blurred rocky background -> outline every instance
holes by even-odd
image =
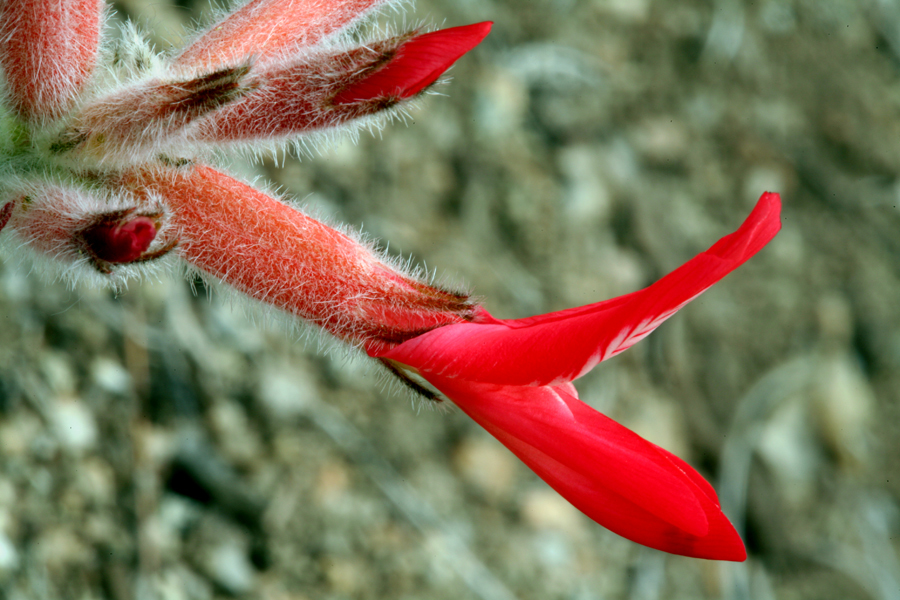
[[[453,81],[380,134],[330,146],[301,159],[266,159],[242,172],[260,172],[321,215],[357,226],[437,273],[439,280],[471,288],[497,316],[523,316],[604,299],[645,286],[737,227],[764,190],[780,191],[785,202],[783,231],[768,248],[641,343],[579,381],[582,399],[691,462],[717,486],[726,512],[744,535],[751,556],[745,564],[722,564],[663,555],[618,538],[579,514],[458,410],[422,410],[361,359],[305,341],[291,328],[201,282],[172,278],[135,285],[122,294],[66,287],[34,276],[14,257],[0,261],[0,600],[411,599],[898,599],[900,589],[900,1],[889,0],[419,0],[405,19],[449,26],[491,19],[497,24],[487,40],[451,70]],[[180,44],[186,22],[208,19],[207,3],[130,0],[116,4],[116,19],[132,18],[151,31],[160,50]]]

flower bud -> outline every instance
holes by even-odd
[[[96,259],[110,263],[125,263],[137,261],[146,253],[155,237],[157,232],[157,224],[151,217],[139,215],[110,221],[105,219],[100,220],[80,232],[80,237],[91,253]]]

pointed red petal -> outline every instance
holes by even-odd
[[[746,558],[743,542],[721,510],[712,487],[686,463],[579,401],[571,384],[549,387],[515,387],[476,383],[457,379],[428,376],[429,380],[465,412],[513,452],[540,477],[586,515],[610,530],[635,542],[670,553],[701,558],[740,561]]]
[[[646,336],[683,306],[742,264],[762,248],[779,230],[780,200],[778,194],[765,193],[741,228],[720,240],[715,245],[647,288],[627,295],[590,305],[520,320],[495,320],[485,313],[478,323],[469,323],[440,328],[398,346],[379,356],[414,367],[420,371],[506,385],[545,385],[570,381],[584,374],[598,363],[625,350]]]
[[[349,86],[334,97],[333,102],[337,105],[368,101],[383,98],[405,99],[414,96],[430,85],[454,63],[483,40],[491,30],[492,22],[483,22],[474,24],[446,29],[415,36],[399,47],[394,58],[367,78]]]

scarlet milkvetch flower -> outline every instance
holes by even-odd
[[[585,306],[523,319],[497,320],[481,308],[470,322],[441,327],[386,350],[377,350],[369,354],[393,364],[394,368],[434,386],[506,446],[559,493],[592,519],[628,539],[671,553],[695,557],[741,561],[747,556],[738,534],[722,512],[714,489],[688,464],[581,402],[571,381],[644,338],[678,310],[759,251],[780,230],[780,197],[766,192],[739,229],[649,287],[627,295]]]
[[[226,174],[209,164],[219,148],[269,142],[294,143],[303,136],[369,123],[380,115],[390,115],[429,88],[454,62],[488,35],[490,22],[430,32],[413,31],[361,42],[349,33],[363,18],[388,5],[388,0],[251,0],[213,25],[180,52],[158,57],[129,25],[116,43],[103,42],[103,6],[96,0],[8,0],[0,6],[0,59],[5,85],[0,120],[0,228],[38,256],[54,261],[69,281],[87,280],[115,287],[154,268],[180,260],[201,273],[311,323],[367,353],[414,390],[433,400],[450,399],[517,455],[542,478],[595,521],[630,539],[671,553],[738,561],[746,557],[742,541],[721,511],[713,488],[689,465],[580,402],[571,382],[601,361],[629,348],[691,300],[761,249],[778,231],[780,204],[777,194],[764,194],[745,224],[708,250],[647,289],[593,305],[520,320],[497,320],[467,295],[425,283],[352,234],[321,223],[289,204]]]

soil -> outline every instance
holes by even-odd
[[[0,599],[463,599],[888,599],[900,596],[900,3],[890,0],[535,0],[422,0],[405,12],[406,22],[454,25],[492,19],[492,35],[451,70],[452,82],[376,134],[316,147],[309,155],[230,164],[231,172],[261,173],[320,216],[360,228],[450,285],[472,290],[497,317],[525,316],[613,297],[646,286],[738,226],[763,191],[779,191],[785,203],[783,231],[765,250],[629,351],[599,366],[578,385],[583,400],[689,461],[717,486],[724,509],[748,543],[749,561],[731,565],[664,555],[615,536],[581,515],[458,410],[413,400],[364,359],[201,280],[174,275],[132,286],[122,294],[52,282],[9,254],[0,265]],[[115,8],[155,32],[159,49],[178,42],[184,22],[207,18],[208,6],[132,0]]]

